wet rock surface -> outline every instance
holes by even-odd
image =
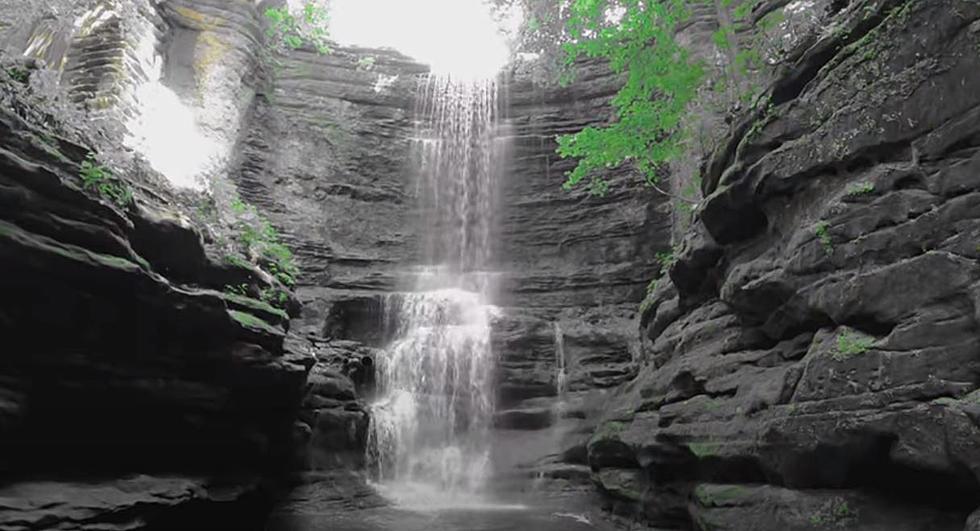
[[[772,107],[744,124],[715,155],[705,181],[707,197],[669,272],[672,286],[658,286],[643,306],[644,363],[636,379],[620,388],[588,445],[588,459],[597,482],[619,512],[640,514],[649,521],[716,529],[961,529],[980,501],[976,453],[980,432],[974,410],[980,364],[975,291],[980,277],[975,246],[977,170],[977,85],[976,26],[980,11],[974,2],[852,2],[833,19],[836,30],[822,36],[772,85]]]
[[[183,529],[197,521],[220,521],[239,529],[255,528],[270,504],[270,488],[281,479],[298,448],[292,429],[315,357],[287,342],[289,315],[265,302],[224,291],[229,281],[243,282],[261,290],[270,287],[268,276],[249,266],[231,266],[209,255],[200,232],[188,220],[181,200],[155,174],[125,175],[134,200],[118,202],[82,184],[81,164],[92,147],[64,138],[67,129],[53,129],[37,124],[37,100],[24,100],[5,74],[3,88],[6,104],[0,111],[0,327],[5,343],[0,360],[0,523],[1,529]]]

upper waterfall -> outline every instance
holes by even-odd
[[[389,320],[397,323],[394,338],[377,362],[379,398],[373,406],[368,445],[368,461],[383,492],[402,504],[428,508],[477,504],[490,474],[488,438],[494,409],[493,378],[495,359],[491,346],[490,327],[495,310],[491,303],[495,276],[487,270],[492,260],[496,184],[504,152],[499,141],[499,89],[495,80],[465,81],[432,74],[419,81],[416,140],[416,196],[421,234],[419,270],[405,272],[411,279],[412,292],[389,296]]]

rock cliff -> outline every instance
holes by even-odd
[[[587,446],[594,479],[617,511],[640,514],[656,523],[714,530],[758,529],[960,529],[980,500],[977,463],[980,434],[977,289],[978,171],[978,4],[954,0],[931,2],[899,1],[852,1],[835,13],[828,28],[775,77],[762,106],[738,124],[705,166],[704,200],[679,249],[677,261],[643,305],[644,362],[636,379],[621,387]]]
[[[253,268],[228,265],[209,256],[200,234],[183,213],[182,202],[152,173],[125,176],[132,198],[112,197],[82,183],[83,161],[91,148],[69,139],[71,130],[33,121],[40,112],[5,63],[2,82],[5,106],[0,110],[0,285],[0,329],[5,339],[0,372],[0,529],[173,529],[202,518],[227,521],[232,527],[249,528],[263,512],[265,480],[279,475],[295,452],[294,421],[314,357],[285,343],[290,316],[261,301],[223,291],[225,284],[268,285],[262,274]]]

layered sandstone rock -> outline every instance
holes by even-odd
[[[705,190],[708,195],[669,275],[648,299],[643,317],[645,363],[636,380],[621,388],[587,447],[597,482],[620,510],[638,512],[657,522],[692,523],[702,529],[961,529],[979,494],[978,461],[977,375],[980,370],[977,311],[977,143],[977,4],[963,1],[895,2],[853,2],[833,18],[833,26],[782,72],[767,94],[769,102],[738,127],[709,164]]]

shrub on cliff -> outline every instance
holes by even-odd
[[[280,49],[297,49],[308,43],[314,47],[320,54],[330,54],[331,50],[328,44],[329,33],[328,28],[328,12],[324,2],[315,0],[307,0],[304,4],[302,10],[297,13],[292,12],[288,7],[268,8],[264,14],[268,24],[266,32],[274,48]]]

